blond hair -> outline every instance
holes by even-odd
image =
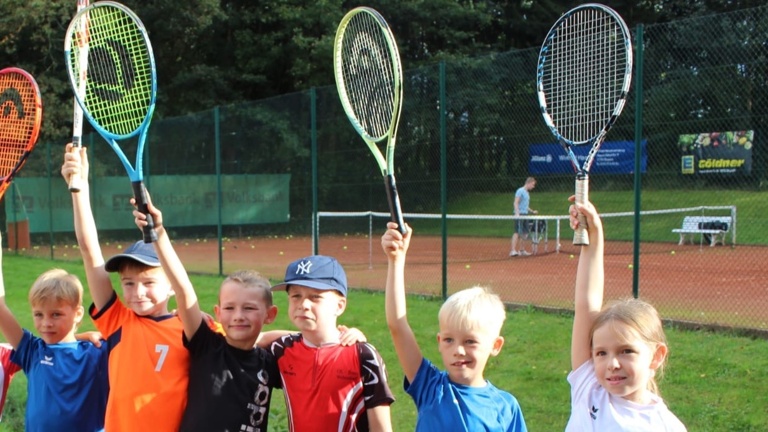
[[[506,309],[500,298],[486,287],[477,286],[456,292],[448,298],[439,310],[438,317],[440,323],[456,328],[471,330],[482,329],[495,337],[501,333],[501,329],[506,318]]]
[[[32,285],[29,292],[29,301],[32,306],[43,304],[50,301],[63,302],[75,308],[82,305],[83,293],[83,286],[78,277],[62,269],[52,269],[41,274]]]
[[[239,270],[230,274],[222,283],[222,285],[227,282],[236,282],[241,284],[247,288],[251,288],[260,290],[263,298],[267,306],[273,306],[273,298],[270,281],[255,270]]]
[[[661,344],[667,344],[662,321],[658,312],[653,305],[638,299],[628,298],[613,301],[605,305],[601,312],[596,316],[590,331],[590,346],[592,346],[592,339],[595,331],[602,326],[609,325],[623,324],[631,329],[645,344],[654,349]],[[647,385],[647,389],[655,394],[660,395],[659,387],[655,375],[663,376],[664,361],[662,361],[656,371],[651,377]]]

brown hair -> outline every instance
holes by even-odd
[[[230,274],[222,283],[223,284],[229,281],[237,282],[248,288],[252,288],[260,290],[267,306],[273,306],[273,299],[270,281],[255,270],[239,270]]]

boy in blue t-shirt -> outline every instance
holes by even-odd
[[[103,342],[99,348],[90,342],[76,340],[75,331],[84,314],[82,303],[83,287],[77,277],[60,269],[52,269],[40,275],[30,289],[29,296],[35,327],[40,337],[33,336],[31,332],[21,327],[6,304],[4,282],[0,271],[0,331],[15,350],[11,353],[11,360],[22,367],[28,379],[28,396],[25,417],[25,428],[27,432],[95,432],[103,430],[108,389],[107,372],[107,344]]]
[[[404,275],[405,259],[412,233],[408,226],[404,235],[397,230],[397,223],[389,222],[381,241],[383,249],[388,258],[385,307],[387,321],[396,351],[405,376],[404,389],[414,399],[418,412],[416,431],[492,431],[527,432],[520,406],[513,395],[494,386],[484,378],[484,370],[490,356],[497,356],[505,342],[500,333],[507,311],[498,296],[481,287],[466,289],[451,295],[441,307],[438,317],[439,322],[438,345],[445,371],[441,371],[423,355],[407,319]]]

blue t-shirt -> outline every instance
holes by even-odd
[[[100,349],[88,341],[81,341],[52,344],[48,344],[25,329],[21,340],[16,350],[11,354],[11,360],[21,366],[28,379],[28,397],[25,416],[26,432],[94,432],[103,430],[108,390],[107,360],[108,356],[107,342],[103,342]]]
[[[489,381],[485,387],[470,387],[451,382],[447,373],[438,369],[428,360],[424,358],[412,383],[404,379],[404,389],[414,400],[418,413],[416,432],[469,431],[473,432],[486,431],[527,432],[527,428],[518,402],[514,396],[495,387]]]
[[[529,191],[524,187],[521,187],[516,190],[515,197],[519,199],[518,208],[521,215],[528,214],[529,211],[530,195]]]

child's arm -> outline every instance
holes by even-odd
[[[366,410],[369,426],[369,430],[372,432],[391,432],[392,430],[390,407],[389,405],[379,405],[379,406]]]
[[[201,325],[203,317],[195,291],[186,271],[171,243],[167,232],[164,226],[161,212],[153,206],[149,193],[147,191],[147,202],[148,210],[154,220],[157,239],[154,245],[158,258],[175,294],[179,317],[183,324],[186,339],[190,341]],[[134,209],[135,222],[141,231],[147,224],[146,215]]]
[[[5,292],[3,275],[2,270],[2,249],[0,246],[0,330],[8,343],[14,348],[17,348],[23,336],[23,330],[18,322],[8,307],[5,300]],[[0,243],[2,243],[2,238],[0,238]]]
[[[75,339],[79,341],[84,341],[92,343],[95,347],[101,347],[103,337],[101,333],[97,331],[87,331],[81,333],[75,334]]]
[[[386,284],[386,296],[385,305],[387,322],[393,341],[394,346],[405,375],[409,382],[412,382],[423,360],[423,356],[413,332],[407,320],[406,298],[405,294],[404,271],[406,255],[413,229],[406,225],[407,234],[403,235],[397,230],[397,224],[389,222],[381,241],[383,249],[388,258],[388,268]]]
[[[104,267],[105,261],[99,243],[97,230],[91,206],[88,177],[89,165],[86,147],[73,149],[71,144],[67,144],[64,157],[64,162],[60,172],[67,184],[71,176],[79,176],[81,180],[81,192],[71,193],[73,205],[74,226],[79,248],[85,268],[87,283],[94,304],[97,310],[101,310],[112,298],[114,292],[109,274]]]
[[[340,333],[340,344],[343,346],[350,346],[360,342],[366,342],[367,339],[360,329],[354,328],[349,328],[343,325],[338,325],[337,327]],[[276,340],[288,335],[297,333],[297,331],[281,330],[273,330],[269,331],[261,331],[256,341],[256,346],[266,349]]]
[[[604,244],[602,222],[595,208],[591,203],[587,202],[582,206],[572,205],[570,211],[571,226],[575,228],[579,225],[576,216],[580,211],[587,219],[590,245],[582,247],[577,272],[575,288],[575,311],[572,336],[572,370],[576,369],[591,358],[590,333],[595,316],[600,312],[603,302],[604,280]]]

